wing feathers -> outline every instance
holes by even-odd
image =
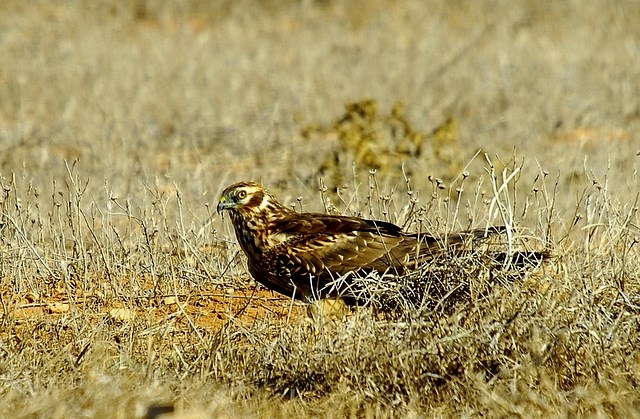
[[[313,213],[304,214],[293,213],[273,223],[271,234],[283,233],[289,235],[306,235],[325,234],[328,232],[335,234],[356,232],[367,232],[393,236],[402,234],[401,228],[388,222],[367,220],[354,217],[342,216],[337,216]]]

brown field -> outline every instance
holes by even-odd
[[[0,417],[145,417],[155,406],[172,407],[175,417],[515,417],[640,417],[640,8],[637,1],[403,1],[275,0],[201,2],[4,0],[0,10]],[[329,211],[390,220],[409,229],[434,233],[506,223],[515,229],[508,245],[548,250],[555,256],[540,269],[516,276],[468,262],[443,261],[436,276],[424,271],[428,297],[420,303],[395,295],[406,304],[391,313],[361,308],[328,323],[307,316],[308,307],[257,286],[249,276],[229,222],[214,212],[222,188],[238,180],[261,181],[284,202],[306,211]],[[455,284],[465,292],[447,293]]]

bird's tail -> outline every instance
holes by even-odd
[[[438,247],[444,249],[452,247],[456,247],[468,242],[488,238],[494,235],[506,232],[506,227],[502,226],[497,227],[479,228],[478,229],[468,230],[452,233],[442,236],[435,236],[419,233],[412,234],[414,237],[422,243],[427,244],[428,247],[434,249]]]
[[[458,257],[471,256],[475,257],[480,255],[494,263],[516,268],[523,267],[537,266],[552,255],[546,251],[515,250],[510,252],[504,251],[504,243],[492,244],[485,250],[479,253],[477,249],[477,244],[484,245],[487,239],[506,233],[508,229],[504,226],[494,226],[496,227],[481,228],[452,233],[439,237],[416,234],[421,243],[426,244],[425,248],[420,250],[422,260],[426,261],[440,257]]]
[[[487,256],[497,263],[514,267],[521,268],[540,265],[545,260],[550,258],[551,254],[546,251],[517,251],[512,253],[502,252],[490,252]]]

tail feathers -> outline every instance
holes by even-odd
[[[490,237],[492,235],[506,233],[506,227],[502,226],[495,227],[481,228],[471,230],[467,230],[448,234],[442,237],[431,236],[426,234],[412,234],[412,236],[421,242],[426,243],[429,247],[434,248],[437,246],[444,248],[450,246],[456,246],[464,243],[470,241],[478,240]]]
[[[447,237],[449,243],[454,244],[461,243],[468,240],[477,240],[487,238],[495,234],[501,234],[507,231],[506,227],[502,226],[495,227],[481,228],[454,233],[448,234]]]
[[[514,267],[527,267],[540,265],[542,261],[551,257],[551,253],[544,251],[518,251],[510,252],[490,251],[485,254],[495,262]],[[494,226],[496,227],[482,228],[455,233],[447,235],[447,245],[455,248],[466,243],[488,238],[494,235],[504,234],[508,229],[504,226]],[[458,253],[466,253],[464,250]]]
[[[543,261],[551,256],[548,252],[542,251],[518,251],[511,253],[502,252],[496,253],[489,253],[488,257],[501,264],[508,265],[515,267],[527,267],[540,265]]]

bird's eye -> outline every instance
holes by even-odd
[[[239,191],[237,195],[239,199],[242,199],[246,198],[247,194],[247,192],[243,190],[242,190],[240,191]]]

